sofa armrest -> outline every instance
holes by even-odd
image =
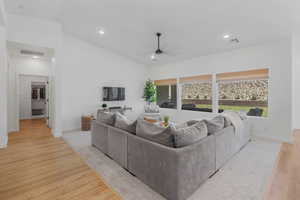
[[[140,179],[156,191],[164,196],[168,199],[177,200],[181,200],[185,199],[193,193],[210,175],[214,173],[215,167],[215,136],[209,136],[192,145],[177,149],[161,145],[136,136],[128,136],[128,169]]]
[[[108,153],[108,132],[109,126],[96,120],[94,120],[92,121],[91,132],[91,144],[97,148],[101,151],[106,154]]]
[[[215,136],[211,135],[194,144],[182,148],[176,149],[176,151],[178,164],[177,162],[177,170],[176,174],[178,181],[178,193],[177,195],[178,199],[185,199],[195,192],[205,180],[206,180],[215,172],[216,166],[216,145]]]

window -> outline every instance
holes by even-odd
[[[212,112],[212,75],[200,75],[202,76],[198,76],[190,77],[180,78],[180,82],[182,87],[181,94],[182,111],[183,110],[199,111],[206,112]]]
[[[262,69],[260,70],[254,70],[241,72],[225,73],[217,75],[219,95],[219,109],[224,110],[232,110],[236,111],[245,112],[249,116],[268,117],[268,75],[269,73],[268,69]]]
[[[177,109],[177,80],[175,79],[168,79],[164,80],[160,80],[154,81],[157,91],[157,105],[162,108],[166,108]]]

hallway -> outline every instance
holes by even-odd
[[[54,138],[51,134],[51,129],[47,128],[44,120],[29,120],[21,121],[21,128],[20,132],[9,133],[9,141],[8,148],[0,150],[0,199],[7,200],[15,199],[20,200],[31,199],[59,199],[63,200],[74,199],[97,199],[110,200],[121,199],[95,172],[84,163],[81,159],[62,139]]]
[[[13,132],[9,134],[9,146],[15,143],[21,142],[22,143],[23,143],[29,140],[30,141],[37,139],[46,138],[52,137],[51,131],[52,130],[47,127],[45,119],[34,119],[30,120],[20,120],[20,131],[18,132]]]

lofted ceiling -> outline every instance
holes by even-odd
[[[291,28],[291,9],[287,0],[217,0],[111,0],[22,0],[5,0],[6,8],[9,13],[43,18],[57,21],[63,24],[64,31],[96,45],[109,49],[121,55],[131,58],[138,62],[150,65],[169,63],[209,54],[282,39],[289,37]],[[161,47],[168,54],[155,61],[150,61],[150,54],[156,50],[155,32],[162,32]],[[231,43],[223,39],[223,35],[228,33],[239,39],[241,43]],[[97,32],[101,28],[106,32],[101,37]]]

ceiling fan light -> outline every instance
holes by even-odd
[[[228,39],[232,36],[230,34],[226,34],[224,35],[223,36],[224,39]]]
[[[152,61],[156,60],[156,55],[154,54],[153,53],[150,57],[150,58]]]

